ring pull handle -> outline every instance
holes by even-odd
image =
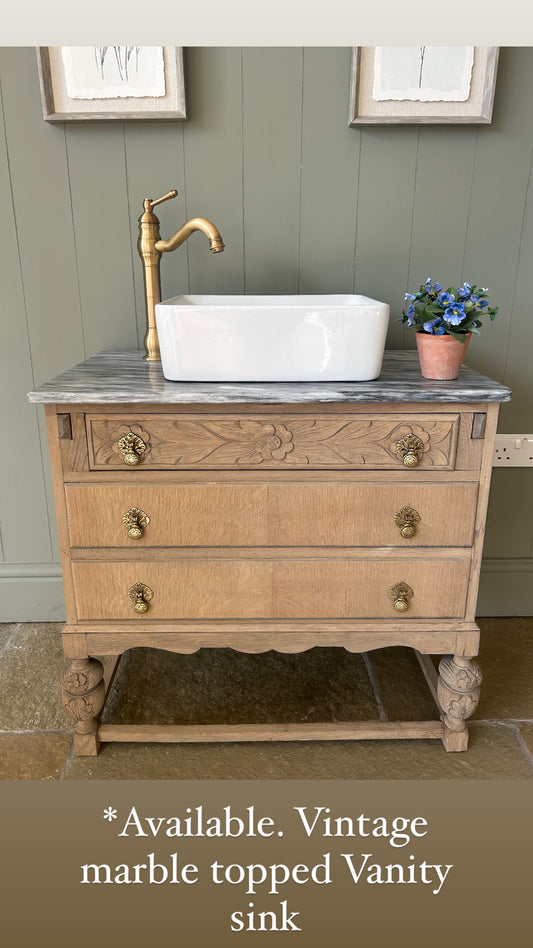
[[[150,519],[144,511],[139,508],[133,507],[125,513],[123,517],[123,522],[127,529],[127,534],[130,539],[139,539],[143,536],[144,528],[150,523]]]
[[[125,464],[129,466],[136,466],[142,461],[147,448],[146,444],[141,438],[130,431],[130,432],[118,441],[118,445],[119,451]]]
[[[424,450],[424,443],[415,435],[411,434],[398,441],[396,447],[397,453],[402,460],[404,465],[409,468],[415,467],[422,458]]]
[[[400,530],[401,535],[404,539],[411,538],[415,535],[417,526],[420,522],[421,518],[419,514],[415,509],[408,506],[403,506],[394,516],[394,521]]]
[[[153,597],[154,594],[151,588],[139,581],[128,589],[128,597],[133,603],[133,609],[136,614],[144,614],[148,611],[149,603]]]
[[[399,582],[389,589],[388,596],[393,602],[395,611],[402,613],[406,612],[408,609],[408,604],[413,595],[413,589],[407,584],[403,582]]]

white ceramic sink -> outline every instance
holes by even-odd
[[[389,305],[360,295],[198,296],[178,296],[155,306],[163,372],[167,379],[178,381],[364,381],[376,378],[380,375],[389,317]]]

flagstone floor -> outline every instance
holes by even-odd
[[[533,777],[533,618],[481,618],[482,642],[479,660],[484,676],[480,706],[470,722],[470,745],[467,753],[445,754],[440,741],[285,742],[216,744],[104,744],[97,758],[76,758],[71,751],[72,724],[61,708],[59,681],[63,663],[60,642],[61,623],[0,624],[0,778],[5,779],[431,779],[520,779]],[[119,723],[189,723],[294,721],[427,719],[438,715],[412,650],[396,647],[355,656],[340,649],[321,648],[297,655],[245,655],[221,648],[185,656],[147,649],[134,649],[123,657],[106,705],[105,721]]]

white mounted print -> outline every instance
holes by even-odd
[[[393,100],[397,101],[442,102],[463,102],[468,100],[470,94],[472,73],[474,58],[474,47],[445,47],[418,46],[414,47],[376,47],[374,57],[374,72],[373,97],[375,101]]]
[[[117,46],[64,46],[62,50],[62,54],[67,92],[72,99],[104,99],[134,97],[160,97],[165,95],[165,83],[163,47]]]
[[[105,46],[72,47],[38,47],[37,54],[44,120],[53,123],[95,121],[185,121],[187,117],[184,68],[184,51],[181,47]]]
[[[349,123],[352,127],[364,125],[419,124],[437,123],[486,124],[492,121],[499,47],[437,47],[433,46],[399,47],[353,47],[350,88]]]

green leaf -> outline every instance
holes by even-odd
[[[476,313],[469,313],[465,319],[460,323],[461,330],[465,331],[471,327],[476,321]]]
[[[459,333],[451,330],[447,330],[447,334],[451,335],[455,339],[463,344],[467,342],[467,335],[464,333]]]

